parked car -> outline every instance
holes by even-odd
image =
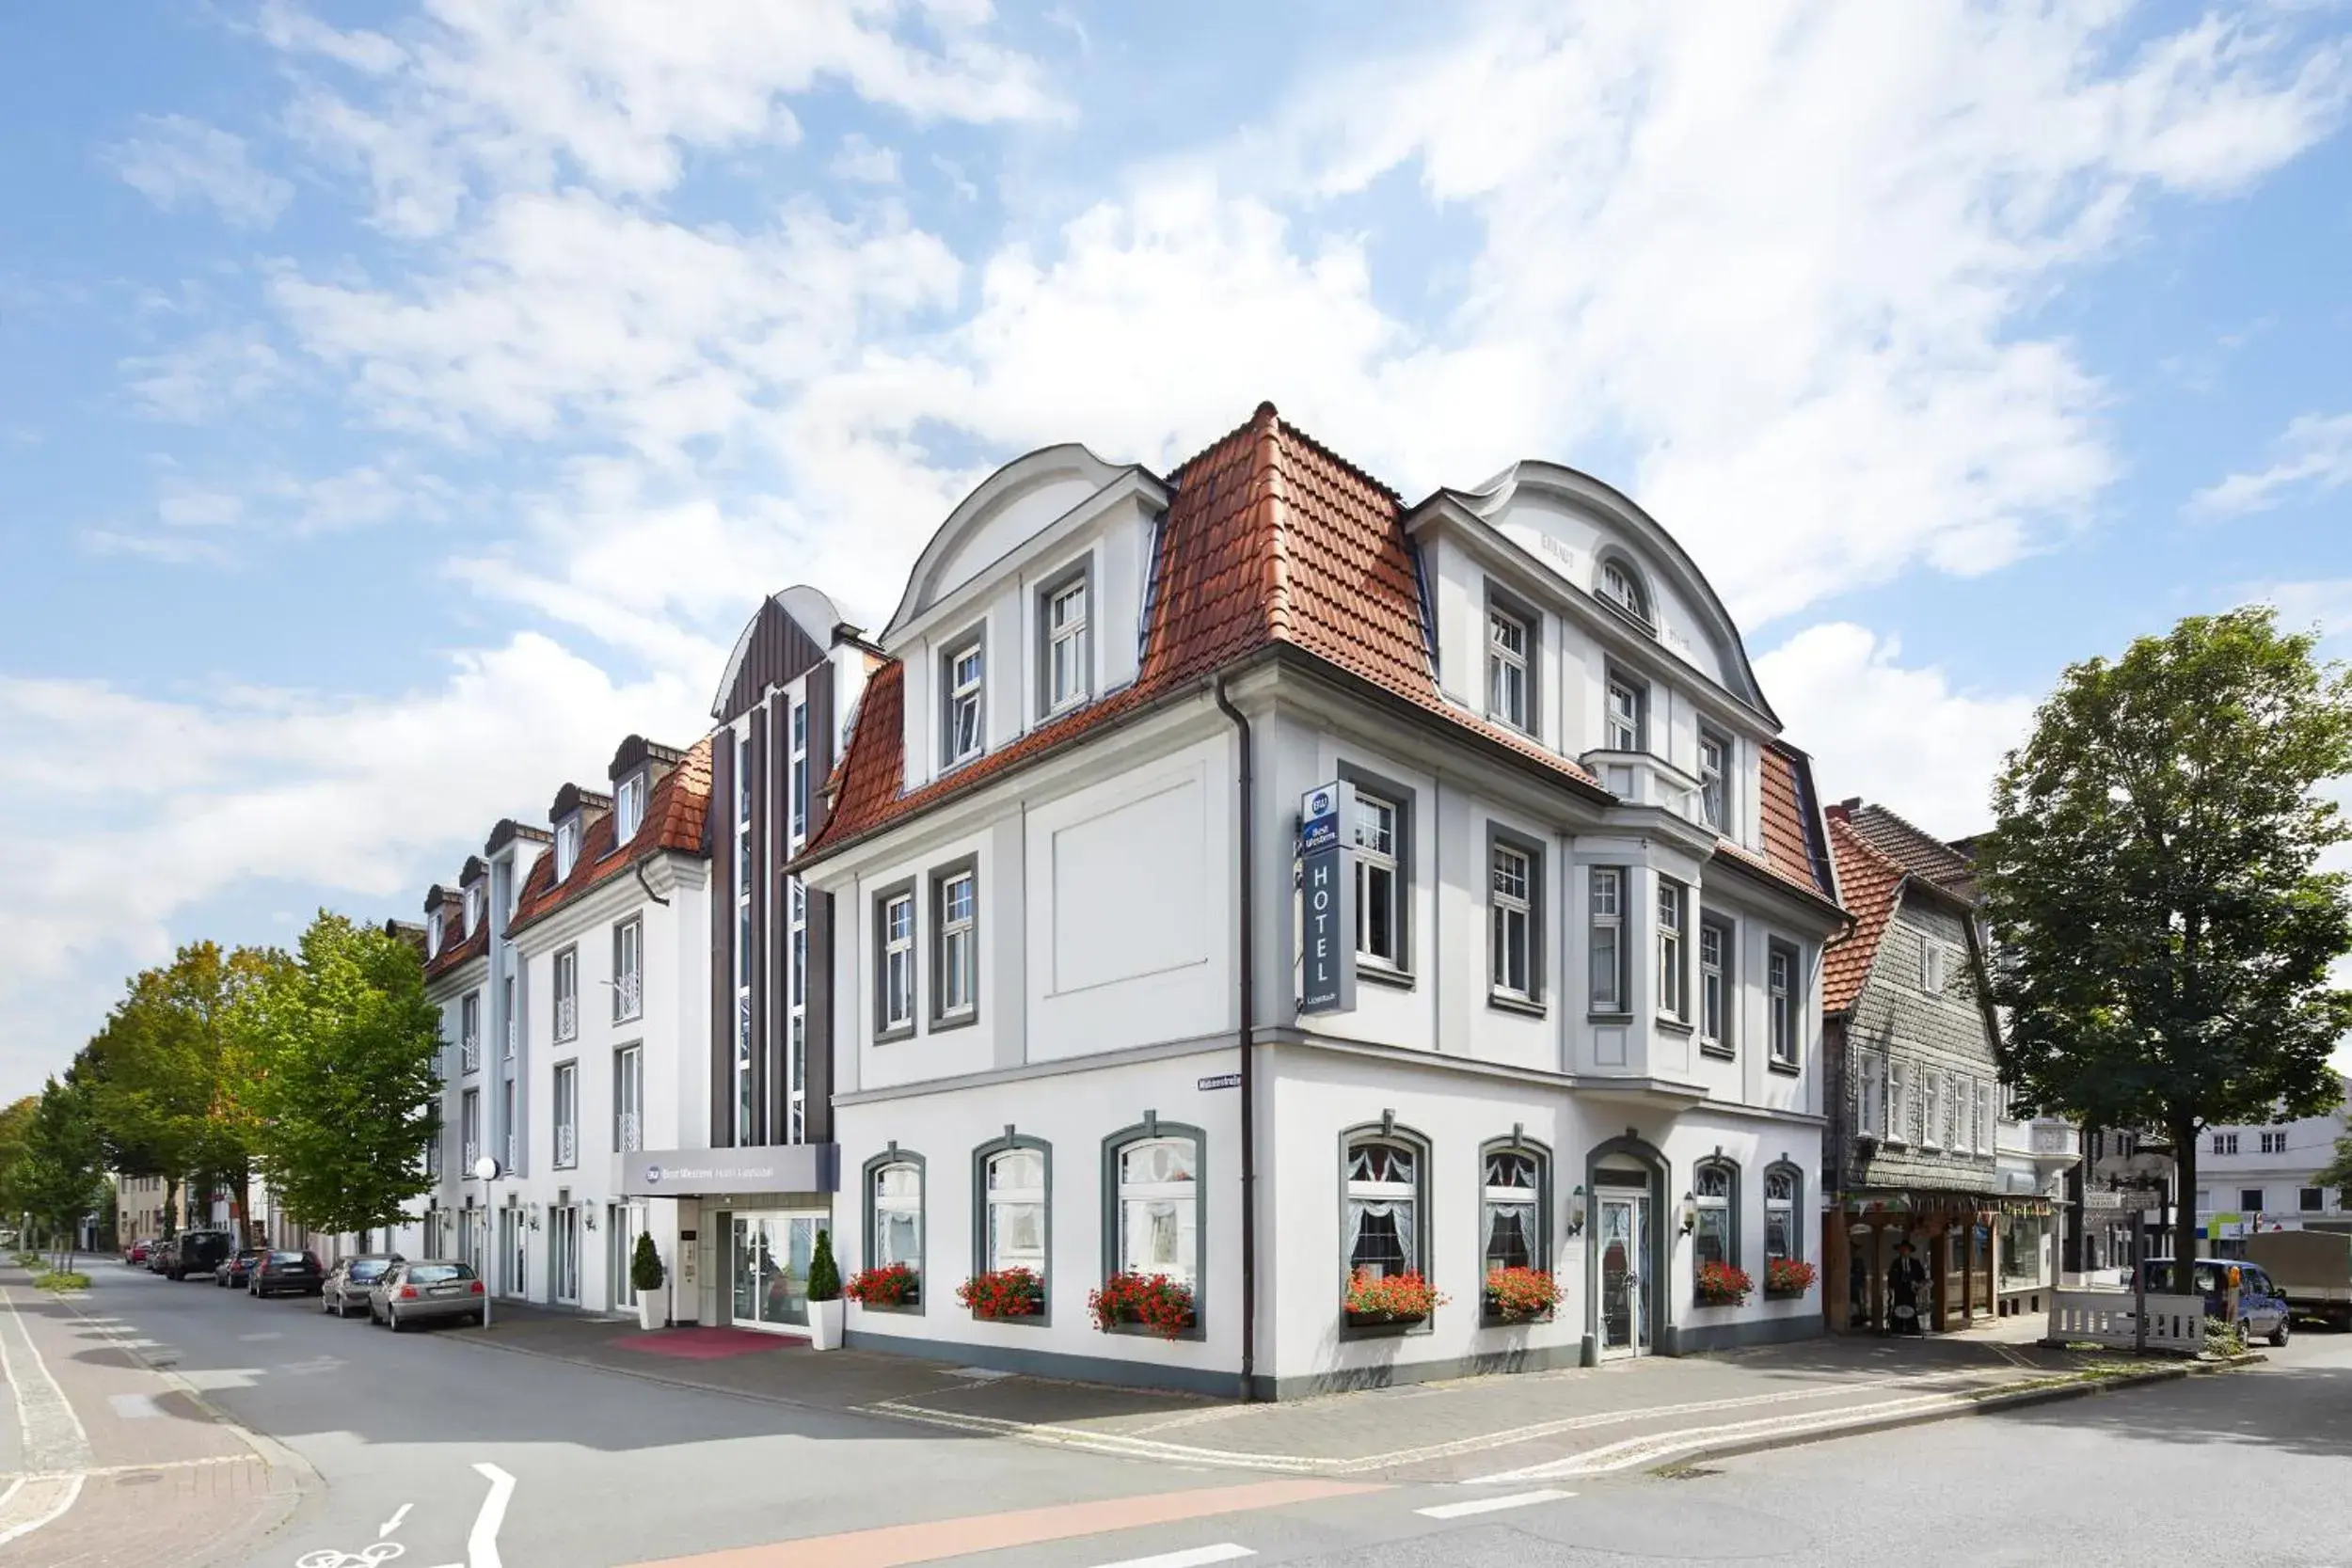
[[[235,1239],[230,1232],[219,1230],[187,1231],[176,1240],[172,1260],[166,1272],[167,1277],[175,1281],[183,1280],[194,1275],[209,1275],[235,1251]]]
[[[339,1259],[326,1275],[321,1290],[322,1310],[345,1319],[355,1310],[367,1310],[371,1290],[388,1270],[405,1260],[398,1254],[367,1254]]]
[[[266,1251],[251,1268],[247,1286],[248,1295],[265,1297],[280,1294],[317,1294],[321,1291],[326,1272],[315,1254],[310,1251],[278,1250]]]
[[[146,1262],[149,1272],[159,1275],[167,1273],[171,1264],[176,1249],[177,1238],[165,1238],[158,1241],[150,1250]]]
[[[2306,1229],[2265,1231],[2246,1239],[2246,1259],[2261,1268],[2282,1291],[2294,1312],[2323,1319],[2337,1331],[2352,1330],[2352,1237],[2341,1232]]]
[[[2152,1259],[2145,1261],[2149,1292],[2201,1295],[2208,1318],[2227,1319],[2227,1291],[2231,1271],[2236,1271],[2239,1285],[2237,1317],[2249,1338],[2264,1337],[2275,1347],[2288,1343],[2291,1312],[2287,1299],[2259,1264],[2229,1259],[2199,1259],[2192,1261],[2188,1288],[2181,1288],[2174,1259]]]
[[[478,1326],[485,1321],[485,1285],[469,1264],[456,1260],[421,1259],[398,1264],[387,1270],[369,1293],[370,1320],[399,1333],[413,1323],[430,1320],[469,1320]]]
[[[246,1245],[238,1249],[220,1263],[215,1272],[215,1284],[224,1288],[232,1286],[241,1288],[248,1284],[251,1269],[269,1249]]]
[[[127,1264],[142,1266],[146,1264],[152,1250],[158,1244],[153,1238],[144,1238],[133,1241],[125,1250],[124,1260]]]

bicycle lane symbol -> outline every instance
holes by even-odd
[[[438,1565],[435,1568],[503,1568],[497,1539],[516,1484],[515,1479],[498,1466],[484,1462],[471,1467],[490,1483],[469,1536],[466,1560]],[[402,1543],[381,1538],[353,1553],[330,1548],[310,1551],[296,1560],[294,1568],[381,1568],[406,1555]],[[405,1504],[378,1532],[385,1538],[397,1529],[409,1510]]]

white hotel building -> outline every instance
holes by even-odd
[[[893,1258],[918,1271],[919,1299],[900,1308],[850,1307],[850,1342],[971,1364],[1262,1396],[1762,1342],[1820,1332],[1820,1285],[1768,1295],[1767,1259],[1804,1260],[1820,1196],[1820,952],[1844,925],[1807,762],[1786,745],[1727,613],[1684,550],[1628,498],[1569,468],[1523,462],[1477,491],[1442,490],[1411,506],[1265,407],[1167,477],[1058,446],[1007,465],[959,506],[923,553],[876,650],[822,824],[799,858],[830,952],[805,1014],[811,1055],[826,1054],[839,1186],[834,1212],[844,1273]],[[1302,1011],[1295,847],[1303,797],[1336,782],[1356,802],[1341,849],[1354,913],[1346,1006]],[[1123,1268],[1170,1274],[1193,1287],[1196,1323],[1177,1339],[1094,1327],[1088,1294]],[[1342,1304],[1352,1275],[1410,1270],[1449,1297],[1421,1323],[1352,1323]],[[969,1275],[1016,1264],[1044,1276],[1041,1312],[981,1322],[955,1297]],[[1482,1284],[1497,1263],[1553,1272],[1561,1299],[1543,1320],[1505,1324],[1486,1309]],[[1698,1261],[1738,1264],[1756,1289],[1735,1306],[1700,1301]]]

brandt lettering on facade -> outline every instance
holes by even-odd
[[[1354,890],[1342,827],[1352,816],[1353,790],[1347,784],[1335,783],[1309,791],[1302,800],[1300,836],[1300,1013],[1307,1014],[1352,1010],[1355,1005]]]

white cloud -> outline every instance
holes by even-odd
[[[2352,578],[2281,581],[2255,586],[2244,592],[2248,601],[2271,604],[2278,610],[2280,627],[2290,630],[2318,629],[2326,655],[2340,645],[2344,653],[2352,654]]]
[[[264,34],[297,61],[316,52],[362,68],[370,94],[363,100],[314,80],[298,96],[292,121],[304,139],[363,166],[373,185],[378,221],[402,233],[431,233],[449,226],[475,184],[495,191],[558,189],[577,180],[604,194],[644,197],[667,192],[680,178],[689,151],[793,143],[802,132],[786,100],[823,84],[839,84],[868,103],[918,119],[988,123],[1057,114],[1037,62],[996,42],[987,4],[873,5],[854,0],[709,0],[691,6],[644,6],[627,0],[479,0],[464,7],[442,6],[394,40],[337,32],[280,5]]]
[[[853,133],[845,136],[828,170],[834,178],[853,182],[895,186],[901,179],[898,155],[895,149],[874,143],[864,135]]]
[[[1960,836],[1991,826],[1991,786],[2007,752],[2027,738],[2037,698],[1958,689],[1942,668],[1903,666],[1899,641],[1851,623],[1810,626],[1756,661],[1757,676],[1792,740],[1813,754],[1817,784],[1828,800],[1859,795],[1944,836]]]
[[[262,397],[284,383],[288,368],[257,326],[210,332],[164,354],[128,357],[120,364],[128,389],[140,411],[151,419],[181,423],[206,423],[230,409]]]
[[[103,159],[119,178],[166,210],[209,202],[230,224],[262,230],[272,226],[294,192],[288,182],[253,166],[242,137],[183,116],[140,117],[138,134],[103,150]]]
[[[2193,496],[2191,511],[2216,516],[2238,515],[2273,509],[2296,492],[2330,492],[2352,483],[2352,413],[2330,416],[2309,414],[2296,417],[2271,445],[2271,464],[2258,470],[2235,472]]]

